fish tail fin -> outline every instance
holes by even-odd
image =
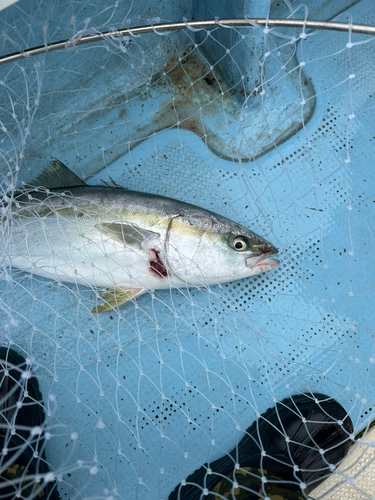
[[[106,291],[102,296],[103,304],[101,304],[92,309],[91,313],[100,313],[109,311],[121,306],[132,300],[134,298],[144,293],[146,291],[141,288],[123,288],[115,287]]]

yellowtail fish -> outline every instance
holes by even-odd
[[[187,203],[156,195],[132,191],[116,186],[88,186],[58,160],[54,159],[32,183],[32,187],[24,193],[16,195],[11,204],[11,234],[8,247],[10,263],[15,268],[53,280],[106,289],[102,296],[103,302],[92,310],[97,313],[106,311],[122,305],[147,291],[175,287],[206,287],[241,279],[273,269],[280,263],[273,257],[278,251],[270,242],[244,227],[221,216]]]

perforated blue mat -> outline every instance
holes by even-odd
[[[175,486],[196,468],[231,451],[255,418],[276,402],[295,393],[324,393],[340,402],[348,412],[358,433],[371,422],[375,395],[373,326],[374,174],[374,42],[364,36],[332,32],[295,31],[296,43],[290,43],[291,30],[279,30],[285,39],[253,29],[216,29],[212,31],[174,33],[108,41],[55,53],[0,68],[7,90],[1,94],[1,110],[11,114],[10,95],[25,115],[22,132],[14,135],[16,143],[27,137],[20,167],[19,180],[31,180],[54,155],[90,184],[112,181],[130,189],[165,195],[202,206],[245,225],[271,240],[280,250],[281,266],[271,273],[209,289],[158,291],[141,297],[136,304],[106,315],[91,315],[96,292],[88,288],[56,283],[13,270],[13,291],[2,299],[11,304],[10,315],[4,318],[4,340],[33,361],[48,412],[47,458],[59,481],[59,492],[69,498],[166,499]],[[111,6],[112,20],[98,1],[78,7],[64,2],[40,3],[39,14],[32,14],[33,2],[21,2],[0,14],[4,28],[19,35],[24,47],[40,43],[41,24],[51,23],[49,41],[71,36],[84,27],[87,16],[96,28],[119,26],[131,5]],[[136,14],[179,20],[183,17],[237,17],[288,16],[286,5],[273,2],[268,14],[261,3],[245,2],[245,12],[218,5],[213,12],[203,4],[141,2],[130,11],[131,25],[148,21],[137,18]],[[375,10],[372,0],[353,2],[308,2],[308,18],[330,19],[347,7],[355,23],[375,24]],[[11,161],[2,163],[2,173],[6,175]],[[266,68],[258,74],[259,60]],[[8,41],[3,50],[15,47]],[[305,16],[302,7],[295,16]],[[22,25],[25,16],[30,24]]]

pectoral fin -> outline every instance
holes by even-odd
[[[116,240],[123,244],[133,249],[142,250],[142,244],[146,238],[152,237],[157,237],[161,236],[158,233],[141,228],[137,226],[133,226],[128,224],[122,223],[103,223],[99,226],[97,226],[102,232],[111,238]]]
[[[103,304],[99,305],[92,309],[91,313],[100,313],[109,311],[121,306],[125,304],[129,301],[145,292],[145,290],[140,288],[120,288],[116,287],[106,291],[102,296]]]

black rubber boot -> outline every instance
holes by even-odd
[[[39,389],[38,381],[32,373],[24,358],[12,350],[5,347],[0,347],[0,499],[31,498],[59,500],[55,481],[45,481],[46,476],[50,471],[46,459],[44,449],[43,427],[45,419],[42,396]],[[42,479],[38,483],[36,476],[40,475]]]
[[[270,491],[277,485],[279,498],[298,498],[291,494],[284,496],[282,489],[286,492],[300,491],[302,499],[330,474],[346,455],[352,442],[350,436],[353,432],[353,425],[349,416],[345,410],[338,402],[323,394],[316,393],[311,395],[297,395],[277,403],[275,407],[267,410],[247,430],[245,436],[234,450],[224,457],[210,464],[206,464],[192,474],[170,494],[169,500],[189,500],[214,499],[216,493],[224,494],[221,482],[226,481],[231,496],[233,490],[236,498],[247,499],[257,499],[267,496],[272,497]],[[234,480],[238,484],[238,488],[233,487]],[[262,485],[262,475],[267,480]],[[277,478],[270,480],[271,475]],[[239,467],[236,473],[236,463]],[[254,471],[259,475],[258,480]]]

